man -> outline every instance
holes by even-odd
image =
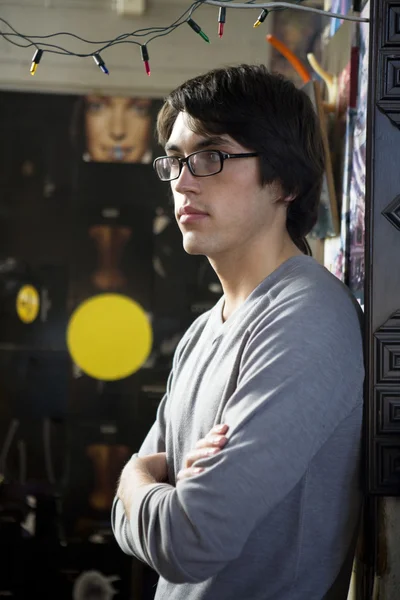
[[[364,374],[361,330],[356,305],[345,286],[308,255],[304,237],[315,224],[324,166],[319,126],[309,99],[291,83],[259,66],[243,65],[215,70],[185,83],[169,95],[158,117],[158,135],[168,155],[155,160],[155,169],[162,180],[171,181],[176,217],[187,253],[207,256],[225,292],[214,308],[194,322],[177,347],[165,396],[160,405],[156,421],[141,448],[123,469],[112,516],[114,533],[122,550],[146,562],[160,574],[156,600],[346,600],[360,509],[359,466]]]

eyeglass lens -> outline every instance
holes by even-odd
[[[221,170],[222,164],[221,155],[215,151],[200,151],[188,157],[188,161],[191,172],[196,176],[205,176],[215,174]],[[166,180],[177,178],[180,173],[180,168],[179,159],[176,157],[164,157],[157,162],[157,171],[160,178]]]

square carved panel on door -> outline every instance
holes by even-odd
[[[393,443],[381,442],[377,441],[375,446],[377,466],[377,482],[378,489],[373,491],[387,495],[397,495],[400,491],[400,449],[398,441]]]
[[[376,335],[376,356],[377,360],[376,367],[376,384],[387,383],[396,383],[400,385],[400,341],[392,342],[384,337],[383,335]]]
[[[375,402],[374,413],[376,416],[376,435],[391,433],[400,434],[400,387],[397,391],[377,388],[375,391]]]
[[[379,88],[380,92],[380,96],[379,101],[387,101],[400,100],[400,57],[394,55],[388,51],[382,51],[380,55],[380,84]]]
[[[383,47],[400,45],[400,2],[386,1],[385,3],[386,5],[384,13],[385,17],[385,25],[383,29],[383,34],[384,38],[382,41],[382,45]]]
[[[392,122],[396,127],[400,127],[400,55],[393,52],[400,52],[400,46],[391,50],[382,50],[379,52],[377,80],[377,106]]]
[[[391,384],[400,385],[400,311],[396,311],[382,327],[375,332],[374,336],[375,358],[375,384]]]

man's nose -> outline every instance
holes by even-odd
[[[199,185],[198,178],[193,175],[190,171],[187,163],[183,163],[181,171],[179,178],[175,182],[175,190],[179,193],[184,193],[190,190],[197,190]]]

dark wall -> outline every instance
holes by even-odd
[[[154,419],[171,364],[173,351],[182,333],[200,312],[212,306],[218,297],[208,287],[216,278],[204,257],[188,257],[182,249],[180,234],[174,221],[167,185],[159,183],[150,164],[86,161],[85,156],[83,122],[77,111],[82,105],[82,97],[2,92],[0,98],[0,471],[4,478],[0,523],[3,539],[11,542],[24,563],[10,557],[9,577],[0,582],[0,588],[25,598],[23,588],[38,589],[40,597],[63,597],[57,585],[69,590],[81,572],[109,563],[104,573],[127,570],[115,587],[120,598],[129,596],[138,579],[127,582],[132,573],[111,537],[109,517],[111,503],[120,469],[132,452],[138,449]],[[66,331],[71,314],[84,300],[108,291],[122,294],[138,302],[151,317],[153,333],[152,352],[144,366],[128,377],[114,381],[98,381],[74,366],[66,344]],[[40,311],[32,323],[23,323],[16,310],[18,293],[24,285],[32,285],[40,295]],[[41,565],[52,547],[52,576],[47,576],[48,592],[41,588],[34,569],[26,569],[31,552]],[[112,262],[113,282],[100,285],[96,274],[104,268],[104,252]],[[112,230],[116,236],[112,247],[101,246],[101,235]],[[37,524],[29,531],[22,525],[29,510]],[[152,157],[163,152],[151,136],[148,149]],[[151,111],[152,130],[160,101],[153,99]],[[13,511],[14,528],[5,525],[8,512]],[[37,509],[27,506],[26,495],[30,494]],[[118,232],[130,232],[121,243]],[[105,561],[107,550],[115,557]],[[107,548],[99,551],[99,540]]]

